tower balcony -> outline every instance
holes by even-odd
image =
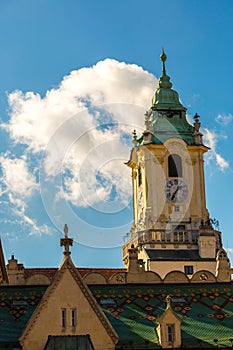
[[[197,230],[162,230],[156,231],[153,229],[147,229],[149,230],[144,230],[136,232],[132,235],[128,242],[125,243],[123,247],[123,259],[127,254],[128,250],[133,244],[136,249],[137,246],[140,250],[141,247],[152,248],[160,248],[158,249],[165,248],[163,249],[170,248],[176,248],[183,247],[191,249],[193,248],[197,248],[198,243],[199,231]]]

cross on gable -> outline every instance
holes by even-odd
[[[63,254],[66,255],[70,255],[71,253],[69,249],[69,247],[73,245],[73,239],[68,237],[68,226],[66,223],[64,226],[64,238],[60,239],[60,246],[64,246],[64,250]]]

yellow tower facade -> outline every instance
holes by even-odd
[[[181,103],[177,92],[172,89],[172,84],[165,68],[166,56],[164,52],[160,56],[162,63],[162,74],[159,80],[159,84],[152,101],[152,106],[145,114],[145,122],[146,128],[141,137],[137,137],[136,132],[133,133],[133,147],[130,159],[127,164],[132,170],[132,177],[134,216],[130,239],[123,247],[123,259],[127,267],[128,261],[128,250],[132,245],[139,250],[139,258],[144,260],[146,269],[158,273],[163,279],[170,273],[176,271],[182,272],[190,279],[197,279],[197,275],[205,279],[216,278],[217,258],[218,251],[222,249],[221,234],[218,230],[214,229],[206,205],[204,166],[204,155],[209,149],[203,144],[199,118],[197,113],[194,117],[194,122],[192,126],[187,120],[186,109]]]

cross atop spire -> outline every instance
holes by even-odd
[[[68,237],[68,226],[66,223],[64,226],[64,238],[60,239],[60,246],[64,246],[64,250],[63,254],[66,256],[70,255],[71,254],[69,248],[69,247],[73,245],[73,239]]]

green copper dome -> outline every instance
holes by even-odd
[[[154,97],[152,101],[152,108],[157,109],[172,108],[186,110],[182,105],[180,102],[178,93],[174,90],[172,88],[172,84],[170,81],[170,77],[166,75],[165,62],[167,58],[167,57],[163,50],[161,56],[160,54],[160,58],[162,62],[162,74],[160,78],[159,79],[159,86],[155,93]]]
[[[165,64],[167,57],[163,50],[160,58],[162,62],[162,74],[159,80],[159,85],[155,92],[150,110],[146,114],[146,129],[144,133],[144,143],[163,144],[168,138],[180,138],[190,145],[194,144],[194,136],[195,128],[188,123],[186,116],[186,109],[180,102],[178,93],[172,89],[172,84],[169,77],[166,73]]]

